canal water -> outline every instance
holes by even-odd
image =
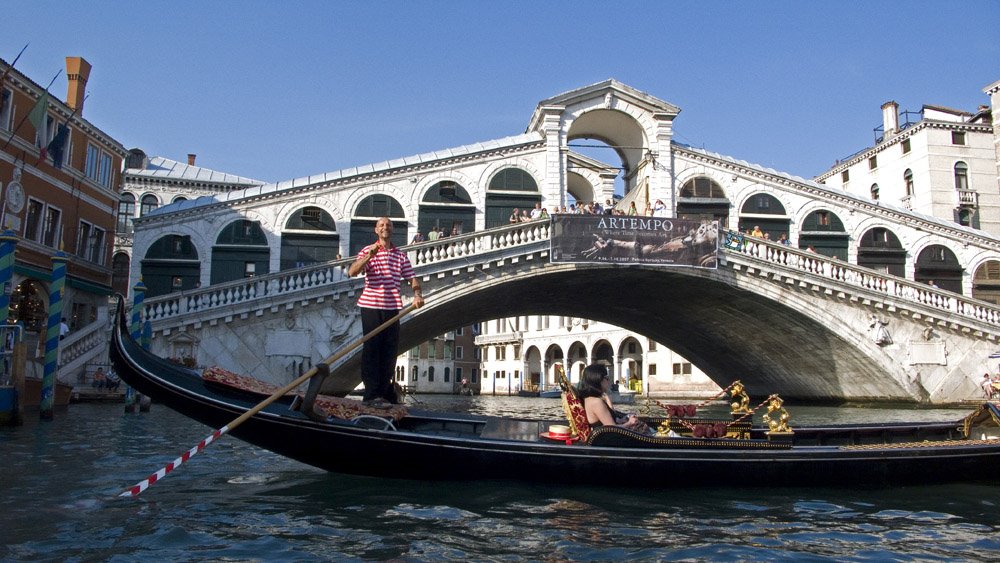
[[[329,474],[270,453],[226,436],[135,499],[116,496],[206,437],[212,430],[156,404],[150,413],[124,415],[122,405],[80,404],[44,424],[31,415],[23,427],[0,430],[0,561],[130,561],[501,560],[592,560],[863,561],[996,560],[1000,542],[1000,486],[972,484],[870,490],[767,488],[751,483],[721,483],[715,488],[590,488],[561,486],[555,474],[547,486],[510,481],[434,482],[376,479]],[[791,407],[792,423],[888,420],[958,420],[969,409]],[[506,397],[419,397],[427,407],[491,414],[561,416],[559,400]],[[442,471],[462,472],[462,467],[442,467]]]

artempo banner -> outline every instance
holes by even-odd
[[[550,262],[636,264],[716,268],[718,261],[718,222],[709,220],[699,221],[657,217],[559,214],[552,216]]]

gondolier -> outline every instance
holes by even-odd
[[[397,315],[402,308],[400,289],[401,281],[409,279],[414,295],[414,305],[418,308],[424,304],[419,280],[415,276],[412,266],[406,254],[391,243],[393,225],[389,217],[380,217],[375,226],[376,242],[362,249],[348,271],[350,277],[365,273],[365,285],[358,302],[361,312],[363,333],[367,334],[386,321]],[[362,352],[362,380],[365,387],[363,402],[372,406],[384,406],[398,401],[392,386],[392,379],[398,353],[399,325],[398,321],[364,344]]]

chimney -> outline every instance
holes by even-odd
[[[85,60],[81,57],[66,57],[66,68],[68,83],[68,90],[66,99],[66,103],[71,109],[76,110],[78,116],[82,116],[86,90],[86,86],[92,66]]]
[[[898,115],[899,105],[894,101],[888,101],[881,106],[883,119],[884,138],[888,138],[898,132],[899,128],[899,119]]]
[[[188,165],[191,166],[195,166],[196,156],[196,154],[190,153],[187,155]]]

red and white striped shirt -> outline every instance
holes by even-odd
[[[415,274],[406,253],[394,247],[390,250],[382,248],[365,264],[365,285],[358,302],[359,307],[389,310],[398,310],[403,308],[400,290],[400,281],[413,279]],[[358,259],[367,254],[376,243],[363,248],[358,255]]]

